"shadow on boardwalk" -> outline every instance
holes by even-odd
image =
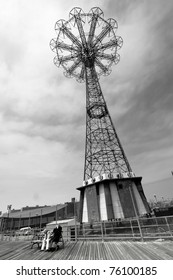
[[[103,242],[89,241],[67,242],[65,244],[65,248],[59,250],[54,252],[48,252],[42,251],[36,247],[31,248],[31,241],[21,241],[0,241],[0,260],[149,260],[173,260],[173,241],[166,241],[160,240],[144,242],[132,241],[117,241]]]

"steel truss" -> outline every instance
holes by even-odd
[[[119,139],[113,124],[104,98],[100,87],[99,80],[99,75],[109,75],[111,71],[111,67],[113,63],[117,64],[121,58],[117,52],[122,46],[123,42],[121,37],[115,36],[115,32],[118,26],[116,21],[112,19],[105,20],[102,10],[96,7],[91,9],[89,13],[85,13],[79,8],[73,8],[69,15],[70,17],[69,21],[60,20],[55,24],[55,29],[58,33],[57,38],[51,40],[50,45],[51,49],[57,54],[54,60],[55,65],[63,67],[65,76],[70,77],[76,77],[77,81],[82,82],[86,81],[86,136],[85,153],[84,180],[95,177],[104,173],[111,173],[112,175],[132,172],[132,171]]]

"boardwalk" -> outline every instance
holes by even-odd
[[[60,248],[57,252],[48,252],[42,251],[36,247],[31,248],[30,241],[0,241],[0,260],[173,260],[173,241],[154,241],[150,242],[118,241],[102,242],[90,241],[66,242],[64,249]]]

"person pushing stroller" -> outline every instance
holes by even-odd
[[[50,243],[51,242],[54,243],[52,242],[58,243],[60,239],[62,236],[62,228],[59,224],[58,227],[57,225],[55,229],[54,227],[53,233],[50,239]]]

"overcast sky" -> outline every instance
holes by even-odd
[[[12,208],[20,208],[27,205],[49,205],[70,201],[72,196],[79,200],[79,192],[75,189],[82,185],[84,161],[85,129],[85,85],[77,83],[75,79],[68,79],[64,77],[62,69],[54,66],[53,61],[54,54],[49,47],[49,41],[57,36],[54,30],[55,22],[60,19],[68,20],[70,10],[76,6],[81,7],[86,13],[93,7],[98,6],[103,10],[105,19],[112,17],[118,21],[119,27],[116,35],[122,36],[124,44],[119,53],[121,57],[120,63],[113,67],[111,75],[100,79],[101,86],[114,124],[127,156],[133,170],[136,174],[143,177],[143,186],[148,199],[152,198],[155,193],[159,197],[173,197],[173,178],[170,173],[173,168],[173,35],[173,0],[152,0],[148,1],[124,0],[77,1],[73,0],[0,0],[0,210],[5,212],[8,204],[12,204]],[[154,186],[150,182],[161,181]]]

